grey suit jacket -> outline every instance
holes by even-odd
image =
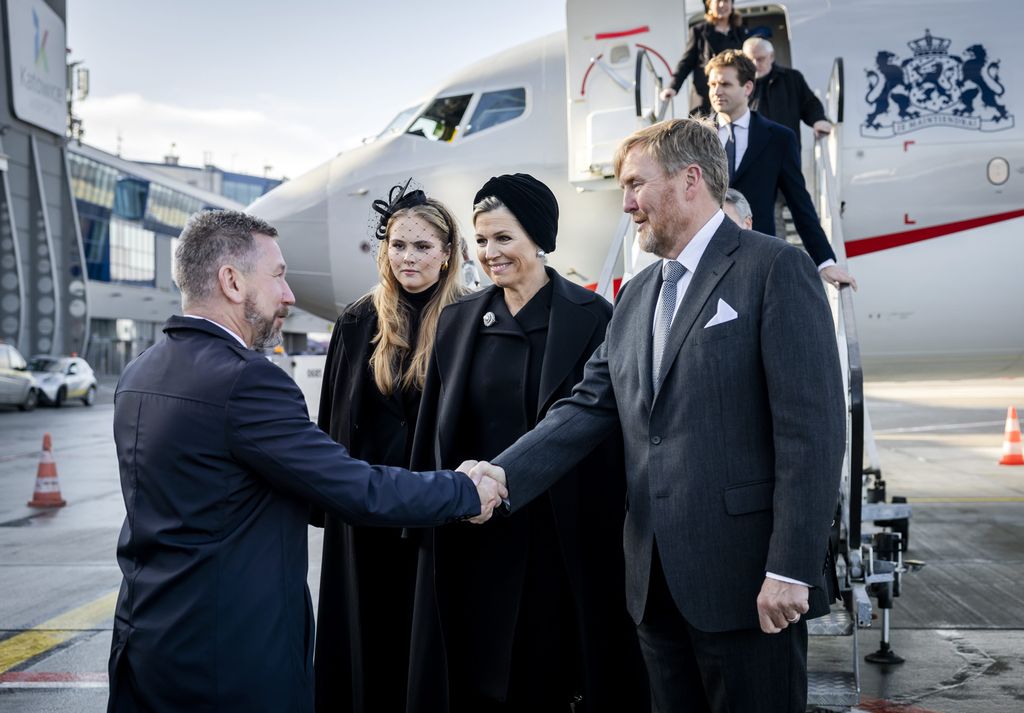
[[[657,394],[652,390],[651,361],[653,314],[661,283],[660,262],[639,273],[621,292],[603,345],[595,353],[571,396],[557,403],[539,425],[494,460],[507,474],[512,508],[518,508],[540,493],[621,423],[626,448],[627,496],[624,535],[627,603],[634,621],[641,621],[646,600],[653,545],[656,540],[669,588],[682,614],[699,630],[722,631],[758,626],[756,598],[767,571],[812,584],[811,617],[827,611],[823,574],[828,532],[836,505],[845,438],[845,402],[832,320],[819,276],[806,254],[780,240],[740,228],[726,219],[710,241],[676,315],[664,359],[665,376]],[[705,329],[722,299],[736,311],[739,318]]]

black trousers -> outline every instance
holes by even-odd
[[[642,621],[638,627],[641,650],[648,669],[654,713],[805,713],[807,691],[807,628],[803,620],[772,636],[755,629],[721,632],[703,632],[690,625],[680,613],[669,592],[656,546],[653,554],[648,596]]]

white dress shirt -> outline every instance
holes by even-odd
[[[732,122],[735,145],[735,155],[736,169],[738,170],[749,143],[749,127],[751,119],[751,113],[748,109],[742,116]],[[718,131],[720,140],[724,148],[729,136],[729,117],[724,114],[718,114]]]
[[[697,266],[710,240],[722,223],[725,217],[723,210],[718,210],[695,235],[675,259],[683,265],[686,270],[677,283],[675,308],[673,312],[673,321]],[[661,299],[660,294],[652,322],[652,336],[654,332],[657,318],[661,308]],[[662,264],[666,263],[670,259],[663,259]]]
[[[230,329],[215,321],[202,316],[187,314],[182,315],[189,318],[204,320],[213,324],[226,332],[232,336],[244,347],[248,349],[249,347],[239,335]]]
[[[677,285],[675,310],[673,312],[673,321],[694,273],[711,239],[724,220],[726,214],[719,209],[695,235],[675,259],[683,265],[686,270]],[[806,583],[766,571],[766,577],[785,582],[810,587]],[[657,317],[661,309],[661,299],[660,294],[652,322],[652,336],[655,328]],[[739,160],[739,138],[737,134],[737,164]],[[749,111],[745,116],[749,124]],[[669,262],[667,258],[662,260],[662,264]],[[744,139],[743,150],[747,149]],[[729,130],[726,128],[726,138]]]

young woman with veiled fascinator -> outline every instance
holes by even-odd
[[[408,466],[420,399],[440,311],[463,295],[461,238],[453,216],[443,204],[406,184],[393,187],[387,199],[374,201],[379,284],[345,310],[335,324],[326,361],[318,421],[319,426],[358,458],[383,465]],[[417,548],[416,538],[398,529],[351,526],[328,514],[325,525],[315,662],[316,711],[350,711],[354,713],[404,713]]]

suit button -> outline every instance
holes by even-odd
[[[653,445],[659,445],[662,441],[661,437],[657,436],[653,436],[650,440]]]

